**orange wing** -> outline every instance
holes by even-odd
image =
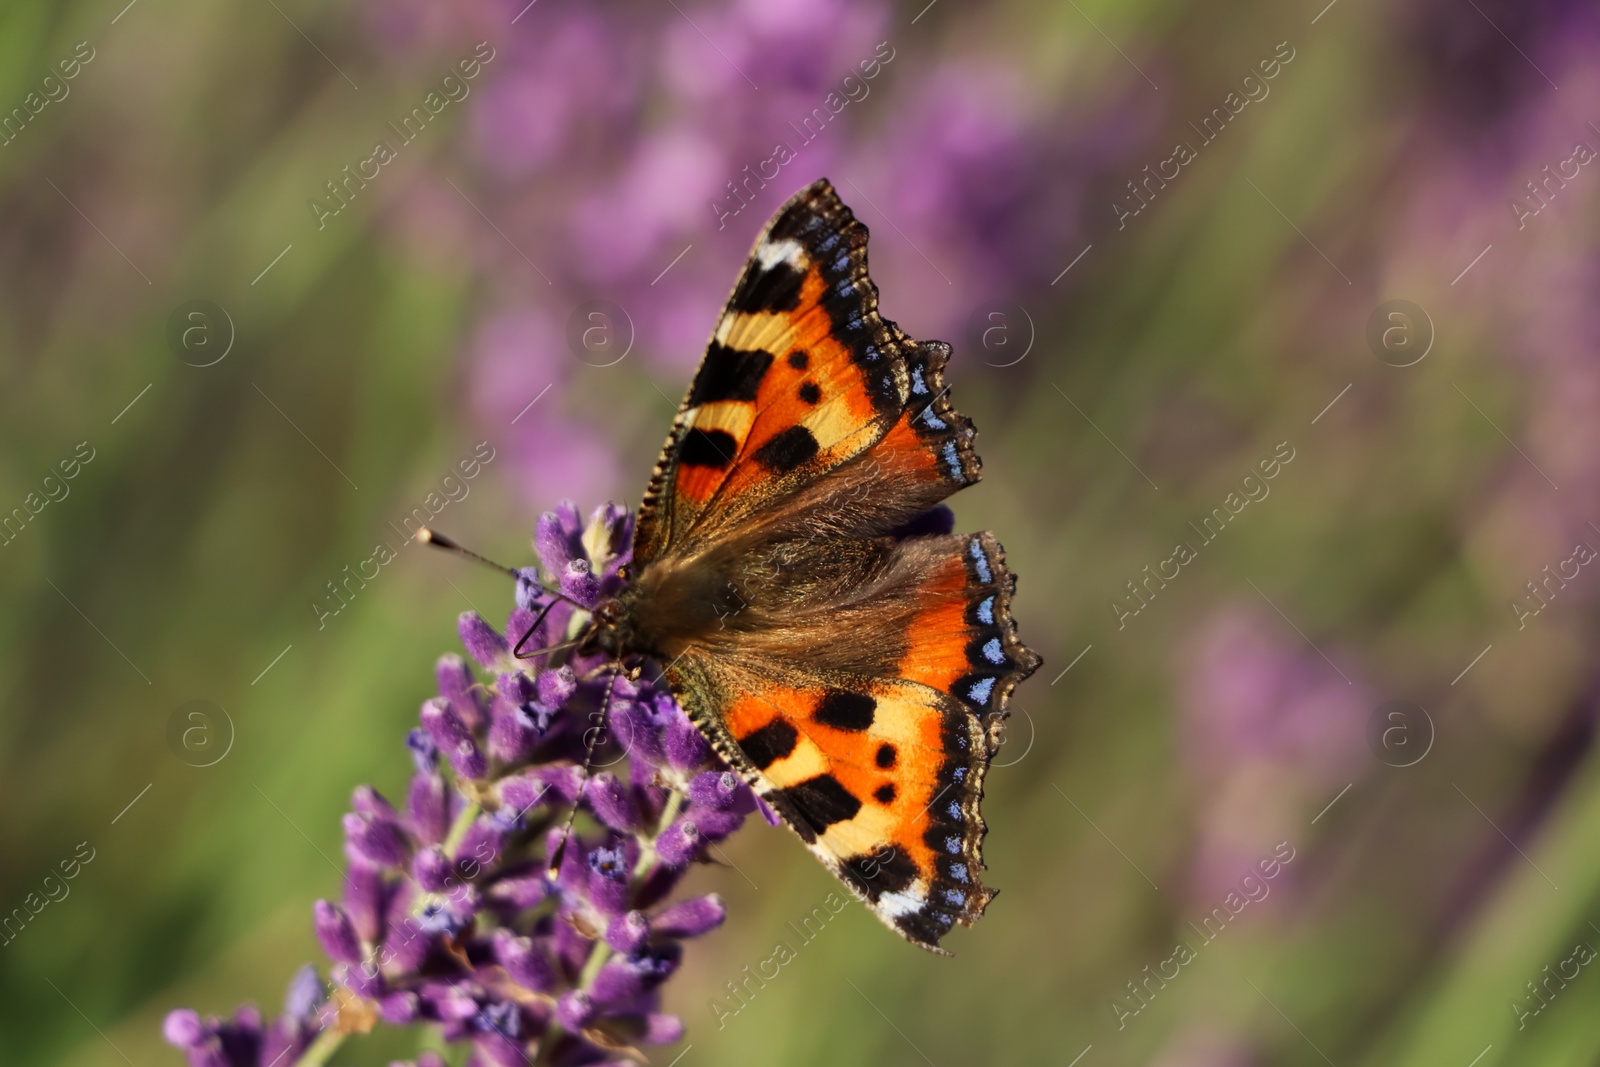
[[[716,718],[702,725],[728,763],[744,772],[756,789],[825,864],[888,925],[909,940],[937,952],[940,939],[954,924],[975,922],[994,893],[979,881],[981,841],[986,828],[978,811],[990,745],[980,722],[949,696],[912,681],[834,675],[825,679],[785,673],[777,664],[736,666],[686,660],[670,671],[687,690],[724,694]]]
[[[1014,687],[1036,669],[1040,659],[1020,642],[1009,610],[1014,581],[991,534],[908,537],[853,596],[791,615],[785,637],[775,641],[750,633],[709,651],[694,647],[668,673],[669,681],[727,761],[790,823],[816,855],[898,933],[932,950],[955,923],[973,923],[994,894],[981,884],[983,821],[978,811],[998,724]],[[870,674],[847,668],[867,664]]]
[[[1018,640],[1009,610],[1014,581],[994,537],[929,529],[930,508],[980,477],[972,424],[951,406],[943,380],[949,346],[912,340],[877,313],[877,292],[866,272],[866,232],[824,181],[791,199],[758,240],[672,430],[641,509],[634,555],[641,588],[677,591],[638,610],[676,696],[726,761],[783,816],[819,858],[892,929],[934,952],[953,924],[974,922],[994,893],[981,884],[982,786],[1008,697],[1040,660]],[[710,630],[695,628],[695,597],[713,594],[733,606]]]
[[[634,558],[645,562],[691,534],[702,541],[734,527],[754,510],[766,507],[856,457],[880,440],[903,411],[912,389],[905,358],[915,344],[877,312],[877,292],[867,273],[867,232],[824,180],[794,197],[764,230],[717,326],[701,366],[677,416],[640,511]]]

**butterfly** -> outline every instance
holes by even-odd
[[[644,498],[624,588],[597,607],[580,650],[655,660],[682,707],[715,750],[874,914],[906,939],[934,951],[953,925],[974,923],[995,893],[980,882],[983,783],[1012,691],[1041,661],[1019,641],[1010,611],[1015,582],[991,533],[956,535],[945,498],[980,478],[972,423],[951,406],[942,377],[950,346],[913,340],[881,315],[867,267],[868,231],[822,179],[784,204],[757,240],[670,431]]]

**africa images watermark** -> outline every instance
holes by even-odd
[[[1525,582],[1526,595],[1509,603],[1517,619],[1519,631],[1526,628],[1528,620],[1537,616],[1555,600],[1559,592],[1571,581],[1579,577],[1582,568],[1597,558],[1596,550],[1586,541],[1577,541],[1569,557],[1556,563],[1554,572],[1551,565],[1546,565],[1541,572],[1543,576],[1537,584],[1532,579]]]
[[[1588,942],[1578,942],[1567,956],[1558,962],[1553,973],[1551,965],[1545,965],[1541,970],[1542,977],[1537,983],[1530,979],[1524,984],[1530,993],[1519,1001],[1511,1001],[1510,1006],[1519,1023],[1518,1030],[1526,1029],[1530,1019],[1537,1017],[1543,1010],[1551,1005],[1566,985],[1580,976],[1582,969],[1596,958],[1596,949]]]
[[[69,83],[81,73],[82,67],[96,58],[97,52],[85,39],[77,44],[72,55],[59,61],[56,66],[58,71],[43,76],[37,87],[25,94],[22,101],[0,120],[0,147],[10,145],[51,103],[65,101],[71,90]]]
[[[50,503],[64,501],[71,492],[70,483],[96,456],[96,450],[85,440],[76,445],[73,455],[58,462],[59,478],[54,471],[43,476],[40,483],[44,496],[33,490],[24,495],[22,504],[14,507],[0,521],[0,548],[10,544]]]
[[[769,182],[777,178],[782,168],[792,162],[803,148],[816,138],[851,103],[864,101],[870,92],[869,84],[897,54],[887,40],[877,44],[873,56],[858,62],[859,77],[853,73],[843,77],[839,90],[829,92],[822,102],[796,123],[790,120],[788,127],[795,135],[795,143],[779,140],[768,158],[743,168],[743,180],[727,182],[728,197],[709,202],[719,230],[725,228],[728,220],[738,215]]]
[[[0,919],[0,948],[9,945],[50,903],[64,901],[70,893],[69,882],[81,873],[82,867],[93,861],[97,851],[86,841],[77,844],[73,856],[58,862],[59,876],[53,871],[41,880],[42,897],[39,892],[30,891],[19,906]]]
[[[1555,201],[1559,192],[1565,188],[1567,183],[1579,177],[1581,168],[1598,158],[1595,149],[1585,141],[1576,141],[1570,156],[1556,165],[1555,172],[1548,163],[1542,169],[1542,178],[1526,181],[1527,195],[1510,198],[1508,204],[1519,231],[1526,228],[1528,220],[1537,216]]]
[[[387,525],[402,538],[398,550],[386,540],[378,541],[369,556],[356,562],[354,572],[348,563],[342,569],[343,576],[325,582],[330,597],[310,603],[320,630],[325,629],[327,620],[341,613],[367,584],[378,577],[384,567],[398,558],[400,551],[414,542],[418,531],[429,524],[451,504],[465,500],[470,493],[470,483],[498,454],[486,439],[476,444],[472,453],[460,460],[452,471],[441,479],[439,490],[428,492],[422,502],[401,519],[399,528],[392,521]]]
[[[742,978],[724,983],[728,992],[728,1004],[717,998],[708,999],[708,1006],[720,1029],[726,1028],[728,1020],[738,1015],[753,1002],[758,993],[779,976],[782,968],[798,958],[798,949],[787,940],[779,940],[769,954],[754,965],[746,965],[741,969]],[[828,924],[852,902],[852,898],[831,890],[819,904],[801,918],[799,927],[792,920],[786,925],[794,932],[797,945],[803,947],[815,939]]]
[[[753,1002],[759,992],[780,975],[782,968],[798,958],[798,949],[814,941],[829,924],[852,903],[854,898],[831,889],[820,903],[799,919],[798,925],[792,920],[786,924],[795,936],[794,941],[779,940],[769,954],[752,966],[747,964],[741,971],[742,978],[725,982],[728,995],[727,1003],[717,998],[708,999],[708,1006],[720,1030],[725,1028],[728,1020],[738,1015]],[[875,879],[884,866],[896,857],[896,849],[886,845],[864,860],[861,874],[868,880]]]
[[[1112,204],[1119,230],[1125,229],[1129,219],[1141,214],[1167,185],[1181,176],[1183,169],[1198,158],[1201,151],[1217,138],[1251,103],[1263,101],[1271,91],[1268,83],[1282,72],[1282,67],[1293,61],[1297,53],[1286,39],[1277,45],[1273,54],[1257,63],[1258,76],[1254,71],[1243,76],[1239,91],[1229,91],[1221,103],[1202,118],[1199,127],[1191,121],[1188,126],[1197,134],[1198,146],[1186,139],[1178,142],[1169,156],[1143,168],[1144,177],[1137,182],[1130,180],[1126,183],[1131,194]]]
[[[1287,840],[1274,845],[1271,856],[1260,859],[1251,872],[1243,877],[1237,887],[1226,894],[1222,903],[1201,919],[1201,926],[1188,923],[1198,936],[1192,945],[1188,940],[1178,941],[1170,956],[1143,968],[1142,976],[1127,982],[1128,998],[1114,997],[1110,1006],[1119,1023],[1118,1030],[1125,1029],[1128,1020],[1140,1014],[1166,985],[1180,976],[1183,968],[1198,958],[1198,950],[1216,939],[1250,904],[1263,902],[1271,892],[1270,882],[1296,857],[1296,851]]]

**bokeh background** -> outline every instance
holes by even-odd
[[[1046,665],[1020,691],[986,804],[992,907],[944,960],[917,951],[851,908],[723,1027],[708,1004],[834,887],[793,836],[753,821],[691,885],[729,899],[730,923],[694,946],[667,999],[689,1026],[680,1064],[1358,1065],[1592,1064],[1600,1057],[1600,974],[1565,962],[1600,932],[1600,757],[1594,749],[1600,530],[1599,16],[1571,0],[1299,0],[1293,3],[935,1],[226,0],[7,0],[0,16],[0,227],[0,556],[0,911],[27,910],[0,949],[0,1061],[36,1065],[177,1064],[159,1025],[171,1007],[276,1006],[295,967],[320,958],[308,907],[338,889],[339,817],[359,782],[399,791],[410,766],[401,741],[466,608],[502,619],[510,590],[492,575],[410,547],[344,606],[327,592],[482,440],[496,457],[435,522],[493,557],[523,564],[534,518],[562,498],[633,503],[749,241],[789,193],[825,174],[873,231],[872,262],[887,314],[916,336],[951,340],[953,398],[978,424],[987,479],[953,501],[961,528],[997,530],[1019,575],[1018,618]],[[475,49],[482,71],[368,182],[328,191]],[[727,191],[833,93],[850,102],[737,214]],[[1197,929],[1261,858],[1293,856],[1212,942]],[[414,1053],[420,1033],[349,1041],[332,1062],[370,1065]],[[573,314],[607,301],[613,332],[597,349],[570,342]],[[174,714],[191,700],[214,705],[203,736],[173,739]],[[1133,989],[1182,942],[1195,951],[1175,979]],[[1181,541],[1198,551],[1166,585],[1141,584]],[[77,858],[67,895],[44,905],[45,877]],[[1194,528],[1218,506],[1238,513],[1206,543]],[[1243,479],[1272,456],[1292,455],[1266,487]],[[844,85],[876,53],[877,77]]]

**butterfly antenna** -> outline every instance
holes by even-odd
[[[428,527],[421,527],[414,536],[418,542],[460,555],[465,558],[482,564],[508,575],[517,580],[528,580],[546,594],[582,609],[582,605],[535,579],[528,578],[524,572],[496,562],[459,544],[452,539]]]
[[[519,579],[521,575],[517,570],[495,562],[480,554],[468,549],[446,536],[424,525],[413,535],[418,542],[452,552],[506,574]]]
[[[514,657],[520,659],[530,659],[542,654],[553,651],[559,646],[551,646],[524,656],[523,650],[528,641],[532,638],[539,627],[556,603],[556,599],[543,607],[527,630],[518,642],[513,651]]]
[[[595,750],[599,742],[604,736],[616,681],[621,672],[614,672],[611,677],[600,713],[600,722],[585,731],[585,758],[577,792],[557,846],[552,853],[546,876],[553,881],[557,877],[576,816],[584,796],[589,779]]]

